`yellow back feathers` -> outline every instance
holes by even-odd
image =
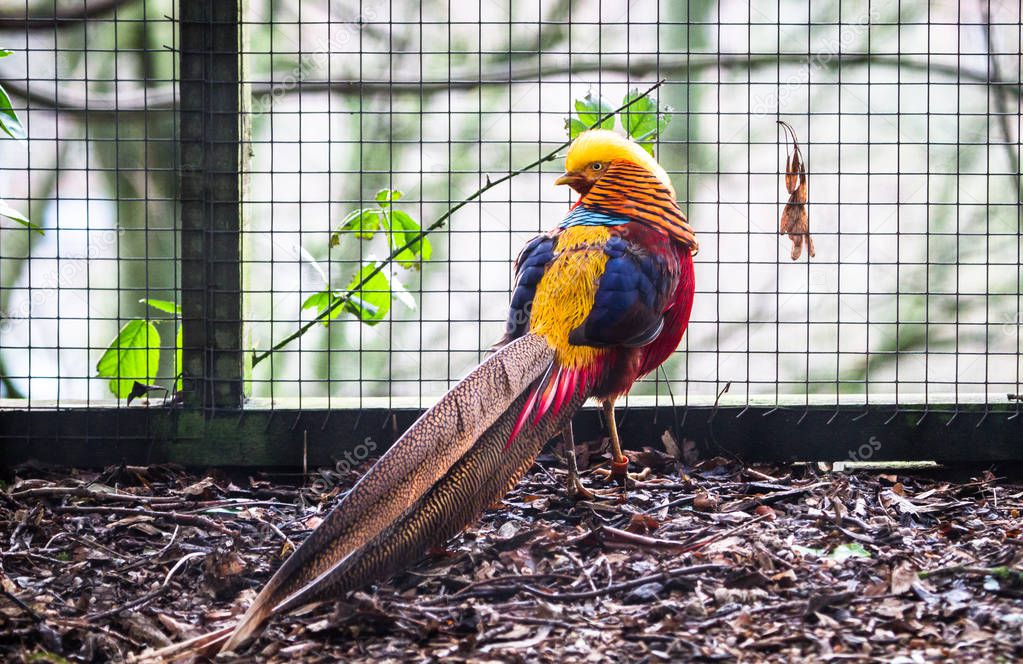
[[[592,162],[610,162],[621,159],[630,161],[653,173],[669,190],[674,198],[675,192],[669,176],[656,160],[637,143],[611,130],[593,129],[580,134],[570,146],[566,159],[566,172],[581,171]]]
[[[531,314],[530,331],[545,338],[555,350],[558,363],[565,367],[580,368],[591,364],[601,351],[595,347],[571,345],[568,340],[570,333],[584,322],[592,309],[597,289],[608,259],[603,247],[610,236],[609,228],[602,226],[580,226],[565,228],[557,239],[556,257],[537,286]]]

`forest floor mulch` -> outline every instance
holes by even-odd
[[[768,661],[1011,661],[1023,658],[1022,487],[987,473],[963,482],[883,472],[833,473],[808,465],[747,467],[717,458],[680,470],[673,458],[648,448],[633,459],[652,471],[627,494],[576,502],[565,495],[563,465],[547,453],[513,492],[468,530],[400,576],[309,612],[276,620],[242,657],[246,661]],[[288,553],[304,539],[361,471],[325,473],[315,484],[300,476],[193,474],[168,466],[110,468],[104,471],[15,469],[0,495],[0,656],[5,661],[41,662],[130,660],[233,622]],[[593,470],[586,482],[610,489]]]

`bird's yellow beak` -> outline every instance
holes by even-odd
[[[554,184],[557,185],[565,185],[574,186],[582,182],[582,176],[576,172],[567,172],[556,180]]]

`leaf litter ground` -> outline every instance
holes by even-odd
[[[634,465],[652,468],[623,501],[612,495],[589,502],[571,502],[563,491],[564,465],[547,453],[513,492],[470,529],[395,579],[299,615],[277,620],[244,656],[255,661],[760,661],[1010,661],[1023,657],[1023,584],[1021,580],[1023,487],[988,473],[959,481],[884,472],[841,474],[803,465],[750,468],[717,458],[680,471],[673,458],[650,449],[634,454]],[[359,472],[329,475],[340,484],[324,495],[296,485],[302,477],[192,474],[167,466],[110,468],[104,471],[17,469],[0,497],[0,657],[6,661],[126,661],[231,623],[292,548],[303,540]],[[595,489],[604,486],[597,467],[585,479]],[[603,454],[595,448],[592,459],[598,467]]]

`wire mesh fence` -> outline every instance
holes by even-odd
[[[95,378],[97,361],[126,320],[145,314],[144,297],[174,301],[180,273],[175,259],[178,254],[176,135],[172,101],[176,79],[175,28],[156,3],[106,3],[110,11],[78,10],[54,12],[54,3],[7,2],[0,15],[0,44],[12,53],[3,59],[0,77],[25,134],[0,138],[0,198],[43,231],[34,233],[3,217],[0,256],[0,290],[3,396],[30,404],[93,402],[113,397],[105,381]],[[159,367],[160,376],[172,376],[172,362],[166,361]],[[172,359],[174,334],[172,329],[165,348]]]
[[[555,160],[524,171],[462,205],[415,250],[384,263],[404,237],[565,141],[579,107],[600,100],[613,109],[630,93],[666,80],[652,95],[667,123],[653,145],[700,240],[695,308],[683,346],[661,371],[635,386],[630,403],[687,406],[858,408],[863,412],[1017,412],[1021,366],[1020,192],[1021,26],[1019,3],[1003,2],[560,2],[251,2],[242,16],[203,14],[193,21],[171,0],[121,0],[81,14],[50,17],[48,3],[16,3],[0,15],[0,79],[28,138],[0,141],[0,197],[43,229],[42,236],[3,219],[0,261],[1,355],[5,408],[125,404],[135,380],[185,392],[218,371],[215,360],[188,368],[189,331],[236,330],[243,359],[238,375],[251,409],[419,408],[428,405],[480,360],[503,331],[515,255],[530,237],[560,222],[574,197],[552,184],[564,165]],[[194,94],[203,70],[183,70],[183,45],[204,19],[208,27],[241,25],[238,123],[235,164],[210,163],[223,87]],[[816,255],[794,259],[778,224],[788,196],[783,178],[790,143],[777,120],[794,128],[807,167],[809,224]],[[216,259],[195,267],[181,251],[191,236],[211,247],[240,246],[241,267],[236,288],[208,280]],[[241,173],[240,229],[187,226],[191,213],[234,204],[209,183]],[[139,367],[112,377],[101,365],[116,337],[136,320],[134,347],[159,347]],[[325,307],[380,266],[352,300],[324,314]],[[239,312],[225,315],[215,304],[234,300]],[[205,287],[207,308],[187,304]]]

